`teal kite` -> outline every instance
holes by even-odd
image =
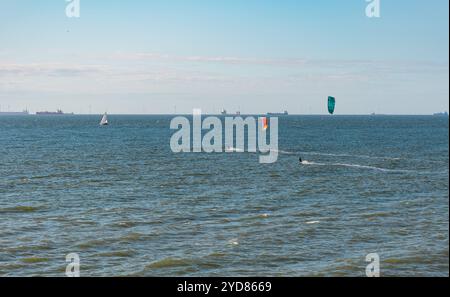
[[[330,114],[334,114],[335,109],[336,101],[334,97],[329,96],[328,99],[328,110]]]

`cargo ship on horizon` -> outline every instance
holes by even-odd
[[[36,115],[73,115],[73,113],[65,113],[60,109],[59,109],[55,112],[44,111],[36,112]]]
[[[288,111],[284,111],[283,113],[278,113],[270,112],[266,114],[269,116],[287,116],[289,115]]]
[[[22,115],[29,115],[29,114],[28,110],[24,110],[21,112],[13,112],[15,111],[9,112],[11,111],[4,112],[0,111],[0,116],[4,116],[6,115],[11,116],[11,115],[15,116]]]

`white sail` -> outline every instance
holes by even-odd
[[[105,113],[102,118],[100,124],[100,125],[105,126],[103,125],[108,125],[108,121],[107,114]]]

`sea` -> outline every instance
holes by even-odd
[[[100,115],[70,116],[0,116],[0,276],[65,276],[68,263],[67,254],[76,253],[80,258],[80,276],[288,276],[366,276],[369,254],[378,254],[380,276],[449,276],[449,117],[428,116],[279,116],[279,155],[276,164],[259,164],[258,153],[172,153],[169,140],[175,131],[170,129],[171,115],[110,115],[108,127],[99,127]]]

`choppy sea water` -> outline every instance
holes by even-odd
[[[100,128],[98,116],[0,117],[0,276],[65,276],[66,255],[75,252],[81,257],[81,276],[365,276],[366,254],[379,253],[381,276],[449,276],[449,166],[448,117],[416,116],[298,116],[280,117],[280,155],[276,164],[259,164],[258,155],[253,153],[175,154],[171,152],[169,142],[172,132],[169,128],[170,116],[113,116],[109,118],[112,126]],[[300,156],[306,161],[304,165],[297,163]]]

